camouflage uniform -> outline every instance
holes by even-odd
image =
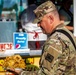
[[[76,52],[75,54],[76,50],[75,52],[76,48],[76,44],[75,40],[76,41],[72,33],[65,28],[63,24],[59,25],[52,33],[52,34],[49,35],[49,37],[43,46],[41,58],[39,63],[40,65],[40,70],[35,72],[36,73],[32,72],[28,72],[28,74],[24,71],[24,74],[21,75],[75,75],[76,75]],[[38,7],[36,8],[38,9],[34,10],[34,14],[35,13],[37,18],[34,20],[34,24],[35,23],[39,22],[44,15],[55,10],[56,10],[56,8],[54,4],[50,1],[48,1],[42,4]],[[74,45],[68,36],[61,32],[63,29],[64,33],[65,31],[71,36],[73,41],[74,41]],[[60,33],[59,31],[60,29]]]
[[[59,29],[64,30],[66,30],[71,36],[72,34],[72,39],[73,38],[75,37],[73,37],[72,33],[67,30],[65,29],[67,28],[64,28],[63,24],[61,28],[61,24],[60,27],[57,27],[55,31],[56,31],[56,32],[54,32],[46,42],[43,47],[43,51],[42,56],[40,61],[40,65],[41,69],[44,74],[45,75],[76,75],[76,55],[75,50],[76,50],[73,45],[70,39],[64,34],[60,32],[58,32],[56,30],[61,30]],[[75,43],[75,40],[73,39],[74,41]],[[76,46],[76,43],[75,44]]]

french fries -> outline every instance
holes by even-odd
[[[23,58],[19,55],[12,55],[14,56],[9,56],[4,59],[4,63],[3,67],[6,68],[15,68],[13,69],[18,68],[25,69],[26,64],[25,63],[24,59],[21,59]]]

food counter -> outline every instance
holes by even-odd
[[[39,70],[39,63],[40,57],[35,57],[25,58],[25,59],[20,56],[21,55],[15,54],[17,55],[8,56],[3,59],[0,59],[0,75],[16,75],[13,73],[17,72],[18,73],[22,71],[22,70],[27,71],[33,71],[33,72],[37,70]]]

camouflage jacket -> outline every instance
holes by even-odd
[[[75,49],[76,51],[76,44],[75,40],[76,42],[75,38],[71,32],[67,30],[64,26],[61,26],[57,27],[55,31],[52,33],[43,46],[43,49],[41,57],[39,64],[40,64],[40,70],[34,73],[29,72],[28,74],[23,74],[26,75],[76,75],[76,56],[75,51],[76,53]],[[69,33],[67,34],[71,34],[70,35],[69,37],[66,35],[60,31],[60,32],[57,30],[63,30],[65,33],[65,31]],[[71,36],[73,41],[74,41],[74,45],[73,42],[69,39],[71,38],[68,38]]]

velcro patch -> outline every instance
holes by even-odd
[[[53,61],[54,57],[53,55],[52,57],[52,55],[48,53],[45,58],[47,60],[51,63]]]

